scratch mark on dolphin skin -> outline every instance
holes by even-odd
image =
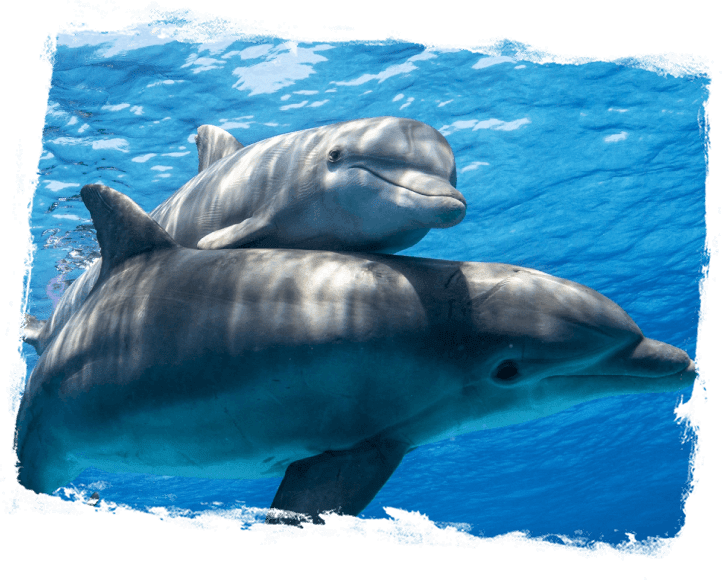
[[[196,467],[201,467],[201,464],[196,461],[186,454],[178,450],[178,454],[186,460],[190,464]]]
[[[268,397],[281,407],[285,406],[284,405],[274,393],[267,387],[266,386],[265,390]]]
[[[454,317],[454,308],[457,301],[453,299],[450,299],[448,303],[448,307],[447,318],[448,320],[452,320]]]
[[[448,279],[444,285],[444,289],[448,289],[451,284],[456,284],[456,281],[457,283],[459,277],[463,275],[460,268],[457,268],[451,275]]]
[[[250,446],[251,444],[250,440],[245,435],[242,430],[238,423],[225,406],[223,408],[224,413],[228,416],[233,425],[236,429],[244,441]]]
[[[504,288],[512,277],[512,275],[508,275],[490,289],[482,294],[478,295],[472,299],[472,303],[476,306],[481,305],[489,299],[496,293]]]

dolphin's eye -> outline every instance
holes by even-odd
[[[519,374],[518,369],[516,365],[513,361],[503,361],[497,368],[495,373],[495,377],[500,380],[504,381],[508,381],[513,379]]]
[[[341,155],[341,151],[340,150],[335,148],[331,150],[328,154],[328,161],[333,163],[334,162],[338,161]]]

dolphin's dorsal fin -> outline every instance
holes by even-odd
[[[101,271],[96,286],[104,280],[112,270],[131,257],[147,252],[165,248],[180,247],[167,232],[133,201],[122,193],[100,184],[85,185],[81,191],[82,200],[90,212],[96,230],[101,252],[102,262]]]
[[[217,161],[243,148],[243,145],[239,142],[229,133],[222,128],[210,125],[201,125],[197,131],[196,142],[198,150],[199,163],[198,170],[199,173]]]

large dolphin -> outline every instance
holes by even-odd
[[[392,116],[349,121],[277,136],[244,147],[225,130],[204,124],[198,130],[199,173],[149,214],[180,244],[189,248],[214,249],[237,247],[298,248],[392,253],[414,245],[432,228],[452,227],[463,219],[467,207],[464,197],[456,188],[456,167],[453,153],[446,139],[436,130],[418,121]],[[40,353],[86,299],[101,269],[97,263],[79,277],[60,300],[47,324],[29,316],[23,338]]]
[[[128,197],[98,184],[81,191],[96,226],[103,260],[100,276],[89,297],[40,358],[23,395],[17,420],[16,446],[21,484],[37,492],[52,493],[92,465],[108,471],[216,478],[255,478],[284,475],[267,521],[294,522],[287,510],[318,521],[325,510],[356,515],[364,509],[409,451],[421,445],[485,428],[501,427],[553,414],[584,401],[622,394],[673,391],[691,386],[695,377],[695,365],[683,350],[648,338],[618,305],[588,287],[523,267],[382,255],[270,249],[193,250],[181,247]]]

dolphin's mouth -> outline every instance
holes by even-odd
[[[682,380],[686,378],[695,378],[697,375],[696,367],[694,361],[690,361],[688,365],[684,368],[679,369],[675,371],[657,375],[647,374],[604,374],[600,373],[596,374],[584,374],[554,375],[547,378],[551,379],[602,379],[606,380],[627,379],[645,379],[652,380],[673,378],[678,377]]]
[[[690,360],[684,367],[678,367],[674,370],[669,369],[655,373],[650,372],[642,373],[631,373],[562,375],[548,377],[542,381],[567,396],[576,394],[581,401],[585,398],[584,393],[594,394],[589,399],[599,397],[601,392],[607,395],[616,395],[661,392],[675,392],[692,386],[697,376],[696,367],[694,361]]]
[[[461,203],[465,211],[467,204],[465,198],[446,178],[412,169],[390,169],[383,172],[375,171],[364,165],[359,164],[350,166],[364,170],[381,180],[394,186],[402,188],[412,193],[428,197],[440,197],[451,198]]]

